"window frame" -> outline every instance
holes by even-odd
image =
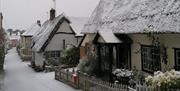
[[[161,70],[161,56],[160,52],[160,48],[157,47],[152,45],[141,45],[141,65],[142,71],[144,71],[152,74],[156,71],[159,71],[157,70],[151,69],[147,70],[147,68],[144,68],[144,63],[145,61],[143,55],[144,57],[143,48],[143,47],[152,48],[148,50],[152,50],[153,48],[157,48],[158,51],[159,49],[158,54],[154,55],[151,54],[153,53],[147,53],[152,55],[150,55],[151,57],[151,62],[152,60],[153,64],[155,63],[159,63],[159,70]],[[160,61],[160,62],[153,62],[153,56],[158,56],[159,55],[158,59],[155,59]],[[148,55],[147,54],[147,56],[148,56]],[[147,61],[147,60],[146,59],[146,61]]]
[[[60,58],[61,56],[61,51],[46,51],[46,59],[51,58]],[[55,56],[52,56],[53,55]],[[58,55],[59,55],[59,56],[58,57]]]
[[[177,51],[179,51],[180,53],[180,48],[174,48],[174,56],[175,66],[175,70],[179,70],[178,71],[180,70],[180,65],[178,65],[177,55]],[[179,56],[179,58],[180,58],[180,57]],[[179,66],[179,67],[178,68],[178,66]]]

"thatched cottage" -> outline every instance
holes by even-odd
[[[100,0],[99,4],[94,11],[88,22],[82,31],[85,35],[80,45],[81,47],[81,58],[85,57],[93,53],[97,55],[98,63],[100,71],[103,75],[109,73],[109,78],[112,79],[112,71],[117,68],[123,68],[130,69],[135,68],[143,71],[148,73],[152,73],[159,70],[164,71],[169,69],[173,69],[180,70],[180,10],[180,1],[176,0]]]
[[[54,63],[57,65],[60,60],[61,52],[61,51],[65,49],[67,45],[72,45],[76,46],[82,38],[82,35],[77,31],[71,27],[71,22],[64,14],[58,15],[60,16],[55,17],[55,11],[53,8],[50,12],[50,19],[44,22],[44,23],[39,30],[39,31],[36,35],[35,33],[35,37],[33,37],[33,44],[32,48],[33,52],[33,63],[36,67],[43,68],[43,67],[45,64]],[[78,29],[77,27],[76,29]]]
[[[32,51],[31,46],[32,42],[32,38],[35,34],[35,33],[39,31],[37,30],[39,30],[41,25],[39,20],[31,26],[27,31],[20,35],[21,39],[20,37],[20,55],[23,60],[31,60],[32,56]]]

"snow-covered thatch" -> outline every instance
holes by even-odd
[[[58,27],[60,23],[63,23],[61,22],[65,19],[68,21],[70,20],[67,20],[67,18],[63,15],[65,14],[62,14],[56,17],[52,20],[48,20],[46,21],[45,22],[39,30],[39,32],[35,33],[35,36],[33,38],[33,42],[35,43],[32,48],[33,51],[40,51],[43,46],[45,43],[49,38],[53,31],[55,31],[58,29],[54,29]]]
[[[89,20],[87,24],[84,26],[83,33],[95,33],[98,31],[111,30],[115,33],[145,33],[149,32],[168,33],[180,33],[180,0],[100,0],[99,4],[94,11]]]
[[[88,18],[86,17],[69,17],[69,18],[71,22],[71,24],[70,24],[74,31],[75,31],[77,37],[78,36],[83,36],[83,34],[81,34],[81,30],[82,30],[84,25],[85,25],[86,22],[87,24]]]
[[[36,33],[37,32],[39,31],[40,27],[37,23],[34,23],[28,30],[21,35],[22,36],[34,36]]]

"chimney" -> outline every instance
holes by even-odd
[[[37,20],[37,23],[40,27],[41,25],[41,24],[40,20]]]
[[[53,20],[55,17],[55,11],[56,13],[55,9],[52,8],[50,11],[50,20]]]

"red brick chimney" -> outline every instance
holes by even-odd
[[[55,17],[55,11],[56,13],[55,9],[52,8],[50,11],[50,20],[53,20]]]

